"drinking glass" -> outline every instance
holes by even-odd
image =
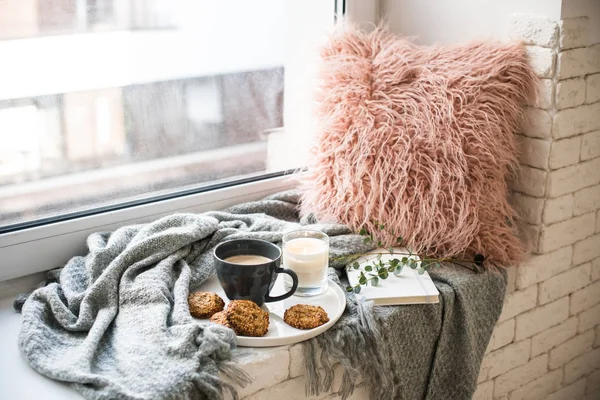
[[[282,243],[283,251],[283,258],[282,260],[284,268],[289,269],[295,272],[298,278],[298,285],[295,296],[313,296],[326,292],[328,284],[329,237],[323,232],[312,230],[303,229],[294,231],[284,234]],[[285,287],[289,290],[293,285],[293,281],[288,276],[284,276]]]

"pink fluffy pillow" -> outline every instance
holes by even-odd
[[[448,257],[472,257],[476,252],[485,255],[488,265],[508,266],[517,262],[525,251],[515,232],[515,213],[507,201],[507,178],[517,165],[517,145],[514,133],[519,130],[524,102],[533,95],[536,78],[527,61],[525,50],[520,44],[478,43],[468,45],[421,47],[379,29],[367,34],[350,27],[335,33],[323,53],[318,115],[320,125],[314,159],[303,193],[302,214],[312,213],[322,221],[346,223],[354,229],[365,228],[375,233],[374,220],[385,222],[394,234],[383,232],[379,238],[391,245],[399,234],[416,253]]]

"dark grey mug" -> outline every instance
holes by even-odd
[[[255,239],[236,239],[221,243],[214,248],[215,265],[218,279],[227,296],[231,300],[250,300],[261,306],[265,302],[271,302],[283,300],[293,295],[298,285],[298,278],[294,271],[288,269],[280,268],[282,252],[277,245],[263,240]],[[269,295],[278,273],[285,273],[291,276],[293,281],[292,288],[285,294],[273,297]],[[232,263],[224,260],[232,256],[253,255],[266,257],[271,261],[250,265]]]

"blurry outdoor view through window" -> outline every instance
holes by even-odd
[[[0,67],[0,227],[190,187],[265,172],[267,159],[266,131],[283,126],[285,2],[280,0],[243,1],[152,0],[1,0],[0,5],[0,52],[3,61]]]

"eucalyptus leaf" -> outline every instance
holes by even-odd
[[[353,292],[354,290],[354,288],[350,286],[347,286],[346,289],[347,292]]]
[[[358,269],[359,267],[359,263],[355,261],[352,265],[352,266],[354,269]]]
[[[421,268],[418,268],[417,271],[419,275],[423,275],[425,273],[425,269]]]
[[[373,277],[371,280],[371,285],[373,286],[377,286],[379,283],[379,278],[377,277]]]
[[[359,294],[361,290],[361,286],[356,286],[355,288],[354,286],[354,290],[353,288],[355,294]]]
[[[368,265],[364,267],[365,271],[369,272],[372,271],[372,266],[370,265]]]

